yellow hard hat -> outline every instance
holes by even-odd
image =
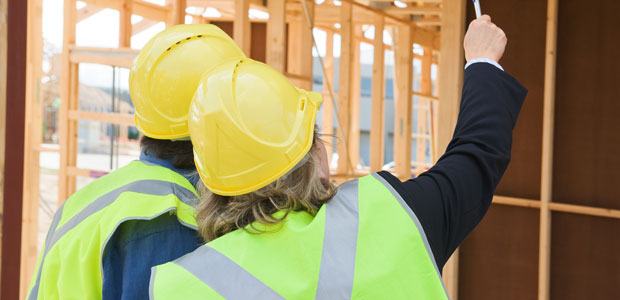
[[[130,72],[129,84],[131,98],[135,108],[135,122],[139,130],[148,137],[159,139],[177,139],[189,136],[187,121],[190,102],[203,73],[227,60],[237,60],[245,57],[242,51],[227,34],[216,26],[204,24],[180,25],[171,27],[158,34],[148,42],[135,59]]]
[[[305,156],[312,146],[315,118],[322,101],[320,94],[296,88],[289,80],[280,73],[267,65],[247,58],[237,61],[224,63],[211,71],[205,74],[195,94],[190,110],[189,125],[197,169],[204,184],[214,193],[228,196],[245,194],[259,189],[273,182],[294,168]]]

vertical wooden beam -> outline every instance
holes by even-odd
[[[354,45],[353,49],[352,70],[351,92],[350,113],[349,149],[350,161],[354,170],[356,170],[359,162],[360,134],[360,123],[361,89],[361,75],[360,52],[360,48],[361,44],[359,39],[354,39],[353,43]],[[362,35],[361,27],[360,25],[354,25],[354,35]]]
[[[333,44],[334,34],[330,31],[326,31],[326,48],[324,60],[325,73],[323,80],[323,91],[322,91],[324,100],[322,106],[323,115],[322,118],[322,133],[325,134],[326,149],[330,164],[334,149],[333,150],[334,138],[334,126],[333,122],[334,114],[334,108],[332,94],[334,92],[329,90],[330,87],[333,88],[334,80],[333,82],[334,68],[334,57]]]
[[[372,72],[372,99],[370,139],[370,168],[373,173],[381,170],[384,163],[384,117],[385,103],[384,99],[385,83],[385,75],[384,77],[385,65],[384,58],[385,58],[383,38],[383,34],[385,21],[383,16],[376,14],[374,17],[374,23],[375,33],[373,45],[374,47]]]
[[[180,24],[184,24],[185,22],[185,18],[186,12],[185,12],[187,5],[187,0],[172,0],[172,8],[170,12],[171,13],[169,18],[168,19],[167,26],[170,26]]]
[[[268,0],[268,6],[269,18],[267,22],[266,63],[283,73],[286,71],[286,0]]]
[[[407,25],[398,25],[396,31],[396,37],[394,47],[395,67],[395,113],[394,136],[394,158],[396,175],[401,179],[409,179],[411,176],[411,164],[412,112],[412,66],[413,54],[412,49],[413,45],[411,27]]]
[[[250,55],[251,45],[251,26],[248,14],[249,8],[250,0],[234,0],[235,14],[234,18],[233,31],[233,36],[235,41],[244,52],[246,55]]]
[[[428,145],[432,144],[432,138],[428,127],[429,119],[432,109],[431,110],[432,101],[428,99],[418,98],[417,117],[417,133],[424,136],[424,138],[417,138],[416,160],[418,163],[426,161],[426,150]],[[428,47],[424,47],[424,56],[422,57],[421,64],[420,93],[426,95],[431,95],[432,93],[431,73],[432,57],[432,49]]]
[[[131,18],[132,14],[133,0],[123,0],[123,4],[120,11],[120,15],[119,38],[119,47],[124,48],[128,48],[131,46],[132,28]]]
[[[558,0],[547,0],[546,50],[545,65],[545,77],[543,107],[543,138],[541,172],[541,198],[540,221],[539,246],[539,262],[538,299],[543,300],[549,299],[550,295],[550,275],[551,212],[549,206],[552,198],[553,172],[554,117],[555,113],[556,64],[557,28]]]
[[[28,1],[1,1],[0,8],[0,27],[2,27],[0,39],[0,44],[3,44],[1,52],[1,62],[3,74],[0,78],[2,85],[0,120],[4,131],[1,142],[3,150],[2,189],[2,236],[0,271],[0,299],[18,299],[20,291],[19,279],[20,275],[21,251],[23,185],[24,169],[24,156],[26,85],[27,53],[27,39]],[[10,76],[6,73],[10,72]]]
[[[341,39],[341,50],[339,70],[338,109],[339,130],[338,131],[338,145],[337,149],[338,155],[338,159],[337,174],[350,174],[354,171],[351,162],[349,148],[350,119],[351,114],[350,109],[352,87],[351,82],[353,75],[353,56],[354,40],[352,12],[352,4],[348,2],[342,2],[340,9]]]
[[[27,37],[28,41],[27,76],[25,139],[24,186],[22,229],[22,241],[20,287],[20,298],[25,298],[29,282],[35,265],[38,245],[38,235],[39,185],[40,172],[39,163],[39,147],[41,143],[42,131],[41,121],[42,117],[42,105],[40,99],[40,82],[42,74],[42,25],[41,21],[42,13],[42,5],[41,0],[30,0],[28,8],[28,20]]]
[[[436,151],[434,157],[439,158],[441,153],[443,153],[452,137],[458,115],[463,75],[464,57],[462,45],[463,41],[465,22],[465,5],[466,1],[446,1],[443,5],[442,19],[441,48],[441,54],[439,66],[439,80],[440,84],[439,89],[440,104],[438,115],[438,135]],[[458,296],[458,249],[452,256],[444,268],[443,277],[449,294],[451,299],[456,300]]]
[[[8,0],[0,0],[0,124],[3,126],[0,126],[0,214],[3,213],[4,191],[5,149],[5,137],[6,129],[4,125],[6,120],[6,108],[7,100],[6,96],[7,70],[7,28]],[[1,250],[3,246],[4,239],[0,236],[0,274],[2,271],[1,267],[3,266]],[[0,217],[0,228],[3,228],[3,221]],[[0,276],[0,283],[2,279]]]
[[[312,73],[313,65],[312,48],[313,44],[312,37],[312,30],[314,22],[314,1],[302,0],[297,0],[301,2],[302,8],[301,16],[297,19],[293,20],[289,23],[288,38],[288,73],[298,75],[302,78],[306,78],[308,80],[295,80],[296,85],[307,90],[312,90]],[[306,15],[304,4],[308,12],[308,17]]]
[[[73,152],[77,137],[75,135],[77,131],[74,130],[77,125],[75,121],[69,120],[68,113],[71,103],[72,88],[73,78],[77,72],[77,66],[70,61],[68,48],[75,43],[76,26],[75,19],[76,12],[75,5],[76,0],[64,0],[63,39],[63,50],[62,57],[60,89],[61,101],[59,112],[58,125],[59,123],[60,157],[58,196],[58,201],[62,202],[75,190],[75,178],[69,176],[67,171],[69,166],[75,165],[76,158]]]

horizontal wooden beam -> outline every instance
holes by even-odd
[[[442,8],[435,6],[430,6],[424,5],[426,6],[410,6],[402,8],[396,7],[389,7],[383,10],[387,13],[395,15],[438,15],[442,13]]]
[[[129,68],[137,55],[138,51],[133,49],[124,48],[120,49],[112,48],[101,48],[81,47],[71,46],[69,49],[69,55],[71,63],[93,63]]]
[[[555,202],[551,202],[548,204],[551,211],[570,213],[584,215],[620,219],[620,210],[607,208],[593,207]],[[527,199],[523,198],[500,196],[494,196],[493,203],[497,204],[530,208],[540,209],[542,205],[542,202],[538,200]]]
[[[160,21],[165,21],[168,17],[171,11],[170,7],[166,6],[162,6],[141,0],[134,0],[132,8],[133,8],[133,13],[137,15],[143,16],[145,18]]]
[[[112,113],[92,112],[75,110],[71,110],[68,115],[70,120],[83,120],[99,122],[108,123],[118,125],[135,126],[134,119],[134,115],[125,113]]]
[[[86,6],[82,8],[77,11],[76,20],[77,24],[78,23],[92,16],[102,10],[102,8],[94,6],[95,5],[86,5]]]

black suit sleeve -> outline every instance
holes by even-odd
[[[490,206],[495,189],[508,165],[510,159],[513,129],[522,104],[527,92],[515,78],[488,63],[477,63],[468,67],[465,72],[460,110],[454,134],[444,154],[432,168],[418,177],[402,182],[386,171],[378,173],[388,181],[414,211],[422,225],[440,270],[452,253],[481,220]]]

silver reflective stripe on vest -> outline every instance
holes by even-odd
[[[162,196],[173,194],[178,197],[181,201],[193,207],[196,206],[198,200],[193,192],[186,188],[173,182],[157,180],[142,180],[140,181],[135,181],[111,191],[101,196],[91,203],[70,219],[61,227],[56,231],[56,227],[62,216],[62,208],[55,214],[54,219],[47,236],[45,249],[42,256],[37,275],[37,278],[30,294],[29,299],[37,299],[38,290],[40,283],[40,279],[46,256],[49,251],[64,235],[77,226],[87,218],[105,208],[115,201],[123,192],[133,192],[142,194]]]
[[[325,231],[323,245],[323,249],[316,295],[316,299],[350,299],[352,294],[353,285],[354,279],[359,217],[358,188],[358,180],[354,180],[346,183],[341,186],[336,194],[326,205],[326,212]]]
[[[408,214],[413,221],[417,228],[427,252],[431,260],[439,278],[441,278],[441,274],[437,266],[434,255],[431,248],[424,230],[419,220],[415,214],[409,206],[395,189],[382,177],[378,173],[373,173],[372,176],[384,185],[398,201],[402,207]],[[444,282],[440,279],[442,286],[447,297],[448,295]]]
[[[51,242],[53,238],[53,233],[56,229],[61,218],[64,205],[62,205],[57,211],[53,219],[48,232],[46,236],[44,253],[39,264],[39,269],[37,273],[37,277],[33,286],[30,292],[28,299],[31,300],[37,299],[38,295],[38,291],[41,274],[41,268],[42,270],[44,260],[49,248],[51,247]]]
[[[226,299],[284,299],[274,291],[233,261],[208,245],[204,245],[195,251],[174,262],[185,269]]]

